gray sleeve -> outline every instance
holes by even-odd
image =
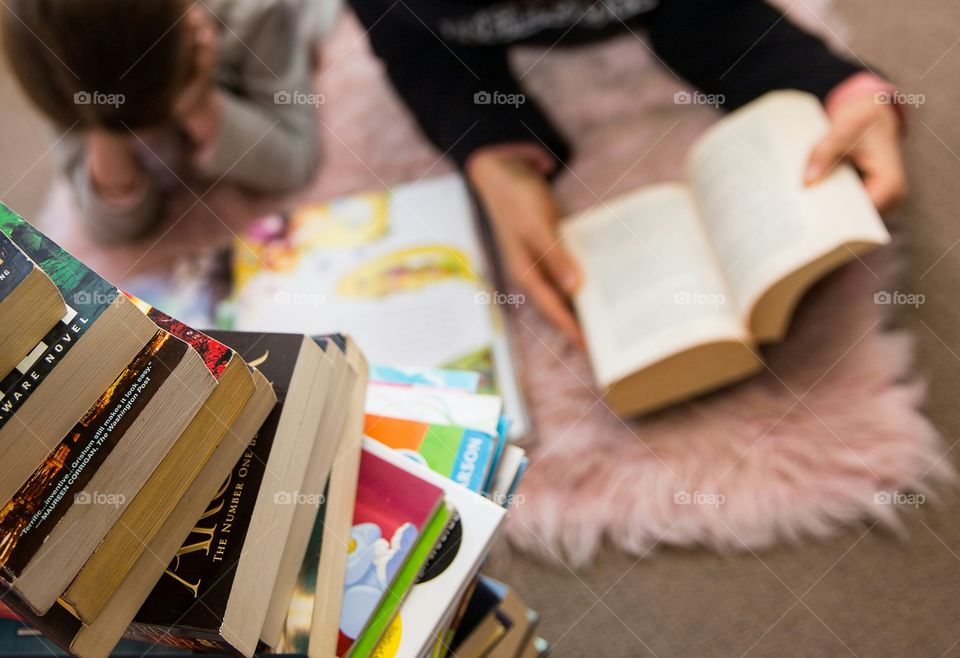
[[[313,44],[298,33],[296,13],[284,3],[277,3],[264,11],[243,37],[245,54],[241,74],[242,94],[224,93],[223,117],[217,141],[202,162],[194,163],[199,174],[212,179],[224,178],[268,192],[284,193],[304,186],[311,180],[318,166],[318,131],[317,108],[320,97],[314,94],[311,73]]]
[[[82,218],[95,239],[104,242],[128,241],[142,236],[154,227],[158,221],[162,207],[162,197],[152,176],[146,175],[146,190],[131,203],[119,204],[102,198],[94,187],[87,162],[87,153],[83,137],[79,135],[68,135],[58,145],[57,151],[65,174],[73,189]]]

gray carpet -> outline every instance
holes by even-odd
[[[542,613],[541,633],[554,643],[553,656],[614,658],[640,656],[729,656],[860,655],[867,656],[960,655],[960,498],[951,495],[939,504],[928,504],[906,517],[904,538],[876,528],[856,528],[832,541],[780,548],[759,554],[717,555],[699,551],[660,550],[640,561],[607,551],[595,567],[576,574],[562,568],[546,567],[516,555],[495,574],[510,582]],[[960,4],[946,0],[922,0],[908,4],[891,0],[839,0],[841,13],[854,30],[849,43],[855,54],[897,81],[904,91],[924,94],[927,102],[913,114],[906,147],[912,190],[911,202],[897,214],[906,231],[909,270],[900,290],[925,294],[925,305],[904,312],[899,320],[912,328],[918,340],[919,368],[930,383],[929,413],[950,446],[960,438],[960,224],[955,218],[960,180],[960,35]],[[0,94],[5,100],[0,132],[0,197],[30,216],[40,207],[51,167],[46,134],[13,90],[7,73],[0,68]],[[956,462],[958,450],[944,456]]]

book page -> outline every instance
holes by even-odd
[[[698,218],[689,190],[681,184],[657,185],[597,207],[563,225],[564,241],[584,272],[584,283],[575,300],[598,380],[604,387],[657,361],[691,347],[716,340],[748,340],[742,321],[730,303],[730,294]]]
[[[857,258],[851,245],[859,243],[884,244],[890,238],[853,169],[845,164],[815,187],[806,188],[802,181],[811,150],[828,130],[829,122],[818,100],[807,93],[773,92],[722,120],[699,140],[690,158],[689,179],[704,224],[728,281],[746,318],[766,290],[795,271],[837,249],[847,249],[850,259]]]

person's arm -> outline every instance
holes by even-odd
[[[82,135],[69,135],[60,141],[57,151],[67,178],[73,188],[80,212],[92,235],[101,242],[118,242],[140,237],[156,224],[162,208],[162,198],[153,180],[143,169],[128,138],[99,131]]]
[[[438,149],[463,167],[474,152],[487,147],[537,149],[553,160],[564,160],[568,154],[567,144],[532,98],[526,95],[509,67],[506,47],[482,46],[465,46],[442,41],[439,35],[422,23],[404,3],[392,3],[387,0],[354,0],[351,4],[367,30],[372,48],[385,65],[390,82],[412,113],[423,132]]]
[[[795,89],[812,93],[823,100],[835,86],[865,68],[835,54],[819,39],[796,25],[787,17],[762,0],[664,0],[650,16],[649,33],[654,51],[674,72],[706,93],[722,96],[722,107],[733,110],[769,91],[781,89]]]
[[[902,117],[894,105],[877,101],[880,94],[891,95],[894,88],[857,62],[850,61],[832,52],[823,41],[794,24],[791,19],[761,0],[665,0],[650,18],[650,38],[656,53],[672,70],[705,92],[718,95],[722,107],[731,111],[772,90],[795,89],[812,93],[824,102],[833,127],[812,153],[806,178],[808,184],[816,184],[841,160],[850,160],[860,171],[873,203],[883,212],[899,202],[907,192],[899,142]]]
[[[565,297],[579,284],[579,271],[556,237],[557,208],[546,177],[569,155],[566,142],[531,98],[525,97],[508,64],[506,47],[465,47],[444,43],[413,16],[403,2],[391,6],[381,0],[353,0],[353,7],[368,31],[373,50],[385,64],[390,81],[430,141],[463,168],[469,182],[476,191],[494,229],[507,274],[524,289],[538,308],[571,339],[582,344],[582,336]],[[494,102],[511,99],[524,101],[512,104]]]
[[[311,71],[311,44],[298,36],[297,17],[288,6],[276,2],[258,17],[251,33],[242,35],[248,51],[242,66],[243,95],[216,88],[181,121],[186,131],[201,146],[193,165],[199,174],[212,179],[226,177],[233,181],[269,193],[283,193],[295,190],[309,183],[317,169],[319,160],[317,106],[305,101],[318,98],[314,92]]]

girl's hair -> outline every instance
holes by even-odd
[[[97,128],[115,131],[135,130],[160,124],[170,118],[175,97],[192,75],[192,61],[184,16],[190,7],[189,0],[6,0],[3,7],[1,41],[14,71],[28,95],[41,111],[63,127]]]

